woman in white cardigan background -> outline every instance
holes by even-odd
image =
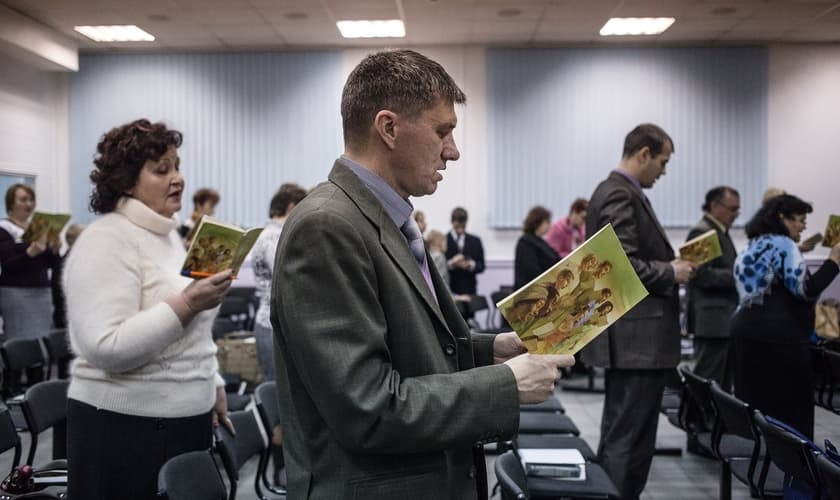
[[[229,270],[198,281],[183,277],[179,273],[185,254],[173,215],[180,210],[184,184],[177,151],[183,135],[161,123],[137,120],[109,131],[99,142],[90,177],[94,185],[90,203],[92,212],[103,215],[84,231],[69,254],[64,273],[71,344],[78,357],[73,366],[68,405],[68,496],[76,500],[153,499],[157,490],[157,472],[166,460],[183,452],[209,448],[212,443],[212,425],[228,424],[224,383],[219,375],[211,327],[217,308],[231,286]]]

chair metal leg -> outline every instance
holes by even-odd
[[[731,500],[731,471],[729,463],[724,460],[721,460],[720,485],[719,496],[720,500]]]

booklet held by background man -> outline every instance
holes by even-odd
[[[71,214],[55,213],[35,212],[27,228],[22,236],[23,240],[31,243],[37,241],[46,235],[47,243],[51,248],[59,248],[61,244],[60,239],[61,232],[71,218]]]
[[[840,215],[830,215],[824,235],[822,244],[826,247],[832,247],[838,243],[840,243]]]
[[[208,216],[203,216],[200,221],[187,253],[182,269],[181,274],[193,278],[204,278],[228,269],[232,269],[232,277],[236,276],[248,253],[256,241],[263,228],[259,227],[246,230],[230,225],[222,223]]]
[[[716,258],[721,256],[722,252],[719,239],[716,231],[712,229],[686,242],[679,247],[679,251],[680,259],[689,261],[699,266]]]
[[[498,303],[497,308],[520,337],[530,352],[540,354],[575,354],[649,294],[633,269],[612,227],[609,223],[562,260],[529,283]]]

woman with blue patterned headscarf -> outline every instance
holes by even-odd
[[[734,270],[740,302],[730,326],[735,348],[735,394],[763,412],[791,425],[812,439],[814,422],[813,377],[809,346],[809,338],[814,328],[816,299],[837,275],[840,262],[840,244],[833,247],[828,259],[811,275],[797,245],[806,226],[805,218],[812,210],[811,205],[792,195],[783,194],[769,199],[745,226],[750,245],[736,259]]]

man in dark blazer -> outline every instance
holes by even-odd
[[[596,188],[589,201],[586,225],[588,238],[605,225],[611,223],[634,269],[649,292],[648,296],[582,351],[582,360],[588,364],[605,368],[605,393],[598,458],[625,500],[637,499],[644,488],[654,451],[659,408],[668,372],[680,361],[680,342],[678,284],[687,282],[693,268],[690,263],[675,258],[674,252],[643,190],[651,187],[660,176],[665,174],[665,167],[674,149],[673,141],[660,127],[650,124],[636,126],[626,137],[621,160],[618,167]]]
[[[485,267],[483,247],[480,238],[465,231],[468,218],[468,212],[463,207],[456,207],[451,214],[452,229],[447,235],[447,248],[445,254],[450,271],[450,287],[453,293],[460,295],[464,294],[473,295],[477,294],[477,283],[476,276],[484,271]]]
[[[464,94],[440,65],[415,52],[404,50],[369,54],[351,73],[344,87],[341,106],[346,149],[329,174],[328,181],[316,187],[292,212],[279,240],[272,290],[272,322],[275,334],[278,394],[290,499],[486,499],[486,481],[481,441],[512,437],[518,428],[519,403],[543,401],[551,395],[559,368],[573,363],[571,356],[535,356],[526,353],[516,334],[471,335],[423,246],[422,237],[412,217],[409,197],[433,194],[447,161],[460,157],[452,135],[457,121],[453,104],[465,102]]]
[[[734,264],[737,254],[728,232],[740,211],[740,194],[732,187],[720,186],[710,190],[706,195],[703,207],[704,214],[700,221],[689,231],[687,241],[714,229],[717,234],[723,255],[698,267],[688,284],[688,332],[693,333],[696,364],[693,371],[704,378],[717,380],[724,389],[731,390],[733,371],[729,327],[730,319],[738,303],[738,298],[733,271]]]

